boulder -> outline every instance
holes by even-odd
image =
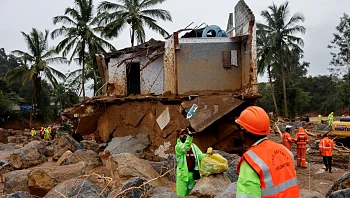
[[[8,138],[9,134],[8,131],[2,128],[0,128],[0,142],[4,144],[7,144],[8,142]]]
[[[64,160],[62,165],[66,165],[73,164],[81,162],[85,162],[89,170],[88,171],[101,165],[102,165],[102,161],[99,155],[95,152],[91,150],[81,149],[74,152],[74,153],[70,155]]]
[[[119,187],[125,182],[133,177],[140,177],[144,178],[148,180],[158,177],[159,175],[146,161],[141,159],[130,153],[120,153],[122,154],[114,155],[110,156],[106,162],[106,168],[111,174],[115,181],[120,182],[115,184]],[[155,187],[164,186],[166,181],[162,178],[154,181],[149,184]]]
[[[53,157],[54,160],[58,160],[67,150],[74,152],[79,149],[83,149],[82,145],[80,144],[73,138],[67,133],[63,132],[61,132],[57,134],[57,136],[54,141],[53,144],[54,153],[55,153]]]
[[[336,191],[331,194],[331,198],[349,198],[350,196],[350,188],[346,188],[348,189],[344,189]]]
[[[45,156],[48,157],[52,157],[54,155],[54,151],[53,147],[49,146],[47,147],[46,148],[46,149],[44,153]]]
[[[85,162],[80,162],[75,164],[69,165],[50,168],[46,168],[33,170],[29,172],[28,177],[28,187],[32,195],[43,196],[47,193],[58,184],[63,181],[69,179],[80,176],[85,174],[86,166]]]
[[[10,136],[7,138],[9,143],[22,144],[28,143],[29,139],[28,141],[28,137],[20,135],[16,135],[14,136]]]
[[[232,182],[237,182],[238,178],[238,175],[236,169],[240,159],[236,159],[236,160],[231,161],[229,164],[227,172],[224,173],[226,177],[227,176],[230,180]]]
[[[169,172],[166,176],[171,180],[171,181],[176,182],[176,173],[175,169],[173,168],[175,168],[177,164],[176,159],[176,155],[174,154],[169,154],[167,158],[167,169],[169,170],[174,169],[174,171]]]
[[[153,188],[150,192],[150,197],[153,198],[179,198],[179,197],[176,193],[171,191],[169,188],[163,187],[159,187],[157,188]]]
[[[232,183],[227,186],[226,187],[223,191],[216,195],[214,198],[236,198],[236,193],[237,183],[235,182],[233,183]]]
[[[79,143],[83,146],[81,147],[83,147],[89,150],[96,151],[94,152],[99,153],[100,149],[99,146],[100,145],[95,142],[84,140]]]
[[[36,141],[34,141],[29,143],[24,147],[13,152],[10,157],[10,163],[13,168],[18,169],[22,169],[37,165],[42,163],[46,161],[46,157],[44,155],[46,148],[45,144],[43,144],[43,142]]]
[[[44,197],[45,198],[60,198],[64,197],[61,195],[63,195],[67,198],[95,198],[99,197],[100,193],[95,185],[89,181],[81,179],[71,178],[73,179],[66,180],[59,184],[48,192]]]
[[[196,185],[195,186],[192,190],[190,194],[198,197],[205,198],[213,197],[217,194],[221,192],[231,183],[229,179],[223,174],[214,174],[216,175],[211,175],[207,177],[203,177],[197,181]]]
[[[14,150],[16,148],[16,144],[12,143],[5,144],[0,142],[0,151],[9,150]]]
[[[151,186],[148,184],[147,184],[142,187],[143,188],[129,190],[122,194],[117,197],[118,198],[125,198],[123,197],[130,198],[139,197],[143,197],[146,192],[150,190]],[[148,181],[144,178],[138,177],[134,177],[127,181],[122,187],[120,191],[122,192],[123,191],[129,188],[135,187],[139,187],[139,186]]]
[[[114,137],[111,142],[108,143],[108,145],[104,151],[109,150],[112,155],[123,153],[131,153],[135,155],[140,157],[143,153],[143,150],[150,146],[151,144],[147,133],[140,133],[135,136],[137,137],[130,136],[118,137]]]
[[[318,192],[316,191],[314,191],[302,189],[301,188],[300,193],[301,194],[300,198],[324,198],[324,196]]]
[[[61,166],[64,162],[65,159],[72,154],[74,154],[69,150],[67,150],[58,160],[56,163],[57,166]]]
[[[7,194],[13,193],[19,191],[24,191],[29,192],[29,189],[27,185],[28,181],[28,180],[27,176],[30,171],[31,170],[17,170],[19,171],[14,171],[12,172],[6,177],[4,187],[3,192]]]
[[[160,174],[160,175],[166,172],[167,170],[168,172],[168,165],[167,161],[158,162],[148,161],[146,162],[151,165],[154,170],[156,170],[156,172]]]
[[[35,197],[31,195],[27,192],[19,191],[20,192],[11,193],[13,194],[8,194],[0,196],[0,198],[33,198]]]

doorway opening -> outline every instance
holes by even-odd
[[[140,81],[140,63],[136,63],[132,62],[133,63],[128,63],[126,69],[127,90],[127,95],[134,94],[141,94]]]

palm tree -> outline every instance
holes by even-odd
[[[277,117],[279,117],[279,113],[275,96],[274,85],[273,87],[271,68],[272,70],[272,65],[271,60],[274,53],[270,46],[266,43],[268,43],[268,39],[266,34],[260,33],[261,34],[257,34],[257,45],[258,65],[258,73],[262,76],[264,75],[266,70],[267,70],[268,74],[270,88],[276,114]]]
[[[95,60],[95,53],[106,53],[105,49],[112,50],[116,50],[110,43],[96,35],[101,32],[101,28],[97,26],[97,19],[94,12],[93,0],[74,0],[75,6],[74,8],[67,7],[65,11],[65,15],[61,16],[57,16],[53,18],[53,24],[61,23],[63,24],[61,28],[54,30],[51,34],[52,39],[62,36],[66,37],[57,45],[56,51],[62,52],[63,56],[67,56],[71,51],[71,56],[69,60],[71,62],[74,58],[78,56],[78,61],[81,66],[82,64],[82,89],[84,99],[85,97],[85,89],[84,85],[85,79],[85,64],[87,59],[85,55],[87,51],[91,59]]]
[[[296,13],[289,19],[289,13],[288,2],[278,7],[273,3],[273,5],[268,7],[268,10],[261,11],[261,15],[265,20],[267,24],[257,24],[258,29],[257,32],[259,34],[265,34],[268,38],[268,44],[272,51],[270,54],[274,54],[266,57],[268,58],[264,63],[269,63],[270,61],[274,61],[279,64],[274,64],[279,67],[278,71],[280,71],[282,80],[283,87],[284,101],[284,112],[286,117],[289,117],[288,113],[287,102],[286,88],[285,77],[285,70],[286,66],[285,62],[287,55],[291,53],[292,49],[297,49],[302,51],[301,47],[302,47],[304,43],[302,39],[294,35],[299,33],[304,34],[305,32],[305,27],[299,24],[300,22],[304,22],[304,16],[300,13]]]
[[[169,35],[168,32],[158,25],[156,19],[160,19],[164,21],[172,21],[171,13],[166,10],[160,9],[150,9],[150,7],[163,3],[166,0],[117,0],[121,4],[104,1],[98,6],[98,10],[101,12],[100,17],[100,25],[105,25],[105,34],[110,37],[117,37],[127,24],[130,25],[130,29],[131,45],[134,46],[135,35],[136,39],[139,43],[143,43],[145,40],[145,32],[144,27],[146,26],[152,30],[157,32],[164,37]]]
[[[38,30],[33,28],[31,32],[28,34],[21,32],[25,39],[28,48],[28,52],[26,52],[19,50],[12,51],[13,54],[17,56],[21,63],[21,65],[11,70],[6,74],[6,78],[10,84],[20,81],[25,84],[32,82],[34,86],[33,85],[32,106],[30,116],[30,127],[32,124],[32,120],[34,113],[35,109],[35,105],[39,100],[40,93],[41,89],[41,75],[46,78],[47,78],[54,88],[58,86],[57,80],[55,76],[61,79],[65,79],[65,75],[53,68],[48,64],[57,63],[66,63],[66,60],[62,57],[52,57],[57,54],[55,50],[48,48],[48,40],[49,31],[45,29],[45,34]]]

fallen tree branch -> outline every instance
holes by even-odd
[[[119,196],[122,195],[126,192],[134,189],[140,189],[151,182],[156,180],[162,177],[163,177],[172,171],[175,170],[175,167],[174,167],[163,174],[146,182],[141,185],[137,187],[131,187],[124,190],[115,196],[113,197],[116,198]]]
[[[59,194],[64,198],[67,198],[65,195],[55,189],[55,192]]]
[[[111,177],[107,177],[99,175],[96,173],[92,173],[88,175],[83,175],[78,177],[78,178],[82,177],[86,177],[83,184],[84,184],[87,179],[91,176],[95,176],[98,178],[96,179],[101,179],[108,180],[108,182],[101,192],[99,196],[101,197],[104,192],[109,185],[113,180]],[[81,189],[83,186],[84,185],[81,185]],[[80,191],[79,192],[80,194]]]
[[[332,186],[328,191],[326,195],[326,198],[330,198],[332,193],[338,189],[338,188],[341,184],[343,182],[349,179],[350,179],[350,173],[347,173],[345,174],[341,177],[336,180],[333,184]]]
[[[306,133],[311,136],[316,137],[318,137],[318,135],[310,132],[306,129],[304,129],[305,133]]]

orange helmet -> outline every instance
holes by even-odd
[[[265,135],[269,134],[270,130],[270,122],[269,118],[267,114],[261,107],[255,106],[251,106],[242,111],[238,119],[235,120],[237,124],[238,124],[246,130],[251,133],[258,135]]]
[[[303,127],[299,127],[298,132],[299,133],[305,133],[305,131]]]

